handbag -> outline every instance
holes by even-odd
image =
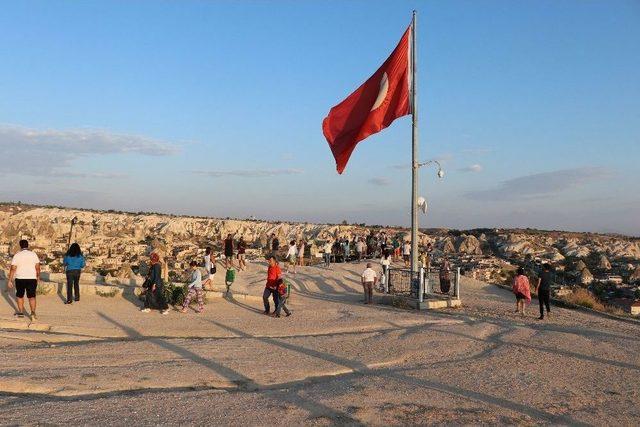
[[[210,274],[216,274],[217,270],[215,265],[213,265],[210,269]]]

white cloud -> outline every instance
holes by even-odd
[[[478,173],[483,171],[483,167],[479,164],[472,164],[472,165],[459,169],[460,171],[465,172],[469,172]]]
[[[15,126],[0,125],[0,149],[5,160],[0,167],[0,173],[12,173],[24,175],[46,175],[59,174],[79,158],[89,156],[116,154],[133,154],[149,156],[166,156],[178,153],[178,147],[172,144],[143,136],[112,133],[104,130],[57,130],[53,129],[41,130]]]
[[[192,173],[213,178],[217,178],[230,176],[248,178],[257,178],[278,176],[287,175],[296,175],[304,173],[299,169],[266,169],[262,170],[258,169],[252,170],[245,170],[213,171],[192,171]]]
[[[580,168],[559,170],[557,171],[535,174],[514,178],[504,181],[498,186],[492,189],[482,190],[468,192],[464,195],[469,199],[478,200],[501,201],[524,199],[550,195],[562,192],[569,189],[583,186],[589,182],[599,178],[605,178],[611,174],[606,169],[599,167],[582,167]]]

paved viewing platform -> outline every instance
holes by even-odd
[[[278,319],[264,316],[261,298],[266,268],[260,263],[250,263],[248,271],[239,274],[233,286],[237,296],[224,298],[211,293],[203,314],[171,312],[167,315],[139,312],[140,302],[133,292],[104,296],[82,292],[81,302],[66,306],[60,294],[38,295],[38,322],[13,318],[13,298],[3,292],[0,307],[0,424],[67,423],[156,424],[160,423],[237,424],[341,424],[492,423],[605,424],[634,425],[640,417],[640,393],[635,379],[640,370],[640,332],[635,325],[579,311],[553,307],[550,319],[537,322],[537,300],[528,310],[527,318],[517,316],[512,294],[504,289],[463,278],[461,282],[462,308],[418,311],[379,305],[363,305],[359,275],[364,263],[302,268],[298,274],[286,276],[292,284],[291,317]]]

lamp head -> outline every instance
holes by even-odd
[[[438,178],[442,179],[444,176],[444,171],[441,169],[439,169],[437,173]]]

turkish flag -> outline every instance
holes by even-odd
[[[344,170],[351,154],[359,142],[389,126],[395,119],[411,113],[409,100],[411,80],[410,47],[411,25],[405,32],[399,43],[391,55],[373,75],[355,91],[339,104],[333,107],[323,122],[323,133],[328,142],[336,161],[337,172],[341,174]]]

